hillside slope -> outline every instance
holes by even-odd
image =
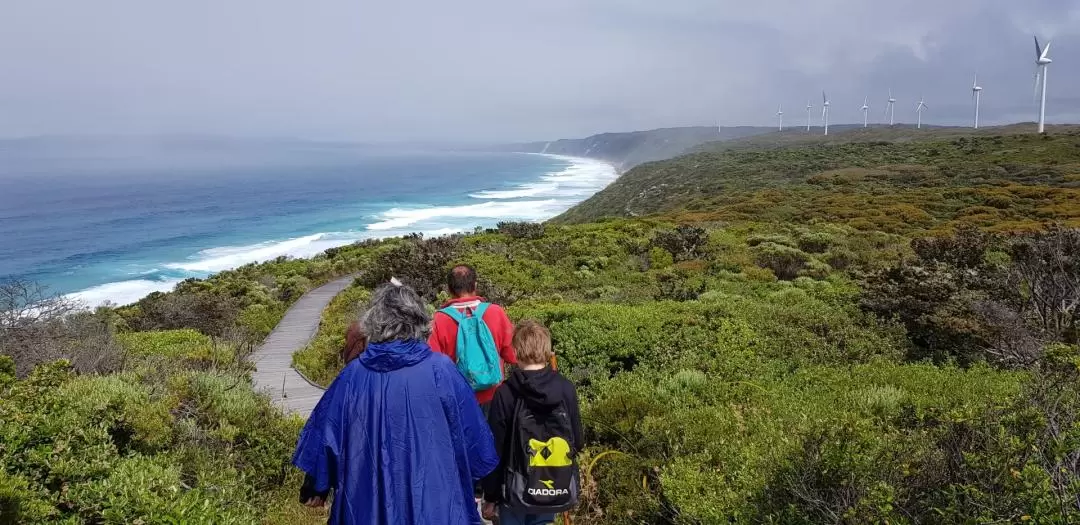
[[[623,171],[646,162],[665,159],[679,155],[694,147],[710,142],[730,140],[769,132],[772,128],[765,128],[744,126],[719,128],[713,127],[682,127],[620,133],[604,133],[581,139],[562,139],[550,142],[538,142],[503,146],[505,150],[530,153],[544,153],[593,158],[610,162]]]
[[[959,222],[1000,229],[1029,229],[1038,224],[1057,220],[1074,223],[1080,221],[1080,126],[1062,126],[1041,137],[1020,126],[978,131],[944,128],[936,130],[886,129],[856,130],[824,138],[795,133],[774,134],[699,146],[696,152],[634,168],[604,190],[554,220],[563,223],[581,223],[608,217],[630,217],[663,214],[694,220],[737,220],[804,221],[819,219],[843,223],[862,229],[901,232]]]

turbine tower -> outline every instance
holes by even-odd
[[[806,107],[807,115],[807,132],[809,132],[811,128],[811,110],[813,106],[809,99]]]
[[[783,130],[783,118],[782,103],[778,108],[777,117],[778,115],[779,123],[779,131],[782,132]]]
[[[921,119],[922,111],[929,108],[924,101],[924,97],[921,97],[916,107],[916,111],[918,118],[917,128],[921,130]]]
[[[894,125],[895,110],[895,104],[896,100],[893,96],[890,87],[889,92],[889,96],[887,106],[885,111],[885,115],[889,118],[889,125],[892,126]]]
[[[824,134],[828,136],[828,129],[829,121],[828,121],[830,102],[823,90],[823,109],[822,114],[824,129]]]
[[[981,92],[983,88],[977,84],[977,73],[974,78],[972,89],[972,94],[975,106],[974,121],[974,129],[978,129],[979,125],[979,116]]]
[[[864,103],[861,108],[861,109],[864,114],[864,128],[868,128],[868,113],[869,107],[868,102],[868,98],[864,97]]]
[[[1038,126],[1038,133],[1045,133],[1045,117],[1046,103],[1047,81],[1047,75],[1048,65],[1053,61],[1048,57],[1048,53],[1051,43],[1048,41],[1045,47],[1041,47],[1037,38],[1035,36],[1036,56],[1036,66],[1035,89],[1038,90],[1041,78],[1041,88],[1042,88]]]

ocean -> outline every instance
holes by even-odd
[[[43,283],[52,293],[66,294],[91,307],[105,302],[128,304],[154,291],[168,291],[179,281],[282,256],[311,257],[329,248],[367,239],[420,232],[433,237],[509,220],[541,221],[556,215],[601,189],[618,176],[612,165],[589,159],[532,154],[393,151],[339,144],[197,140],[67,140],[0,141],[0,279],[17,278]]]

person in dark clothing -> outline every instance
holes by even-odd
[[[503,504],[503,488],[507,466],[507,452],[511,445],[515,407],[519,399],[540,410],[550,410],[563,402],[571,424],[571,443],[573,450],[582,450],[584,443],[578,401],[575,386],[550,366],[554,355],[549,330],[538,322],[526,320],[518,324],[514,331],[513,342],[519,368],[514,369],[508,378],[495,392],[489,409],[488,420],[500,458],[499,466],[482,480],[485,504],[483,510],[484,518],[489,519],[494,516],[497,505],[500,525],[538,525],[554,522],[554,514],[525,514]]]

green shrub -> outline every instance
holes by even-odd
[[[669,252],[676,261],[683,261],[699,258],[708,241],[707,231],[703,228],[687,225],[679,225],[673,230],[665,230],[659,231],[653,236],[652,244]]]
[[[240,311],[237,320],[237,324],[244,329],[251,340],[260,341],[269,335],[285,315],[286,309],[284,304],[253,304]]]
[[[285,467],[299,428],[294,420],[286,420],[265,398],[254,394],[246,377],[223,372],[185,372],[142,375],[132,372],[96,377],[74,376],[64,361],[39,367],[27,378],[9,383],[0,394],[0,498],[5,512],[18,512],[18,522],[199,523],[248,523],[257,522],[269,503],[267,495],[284,481]]]
[[[674,264],[674,257],[666,250],[659,247],[653,247],[648,251],[649,259],[649,268],[659,270],[667,268]]]
[[[802,251],[813,254],[822,253],[826,252],[834,242],[832,235],[824,232],[814,232],[812,233],[803,233],[798,238],[797,247]]]
[[[530,240],[542,238],[544,236],[545,228],[543,223],[527,222],[510,222],[504,221],[497,224],[497,229],[499,233],[503,234],[515,239],[521,239]]]
[[[755,247],[755,260],[760,267],[770,269],[777,278],[783,280],[794,280],[810,260],[808,255],[799,249],[771,242],[766,242]]]
[[[22,476],[10,475],[0,468],[0,523],[10,524],[27,523],[45,523],[55,516],[56,512],[49,501],[41,496],[40,492],[33,490],[28,480]]]
[[[128,352],[136,355],[145,356],[155,355],[176,358],[191,358],[208,354],[213,342],[208,336],[191,329],[175,330],[122,333],[118,335],[118,339],[124,349]]]
[[[396,277],[413,288],[423,297],[434,301],[443,284],[445,275],[460,250],[460,236],[450,236],[425,239],[418,233],[399,239],[394,239],[378,245],[374,252],[375,256],[371,267],[360,275],[361,282],[365,287],[372,288],[390,281],[391,277]]]
[[[666,503],[664,513],[680,523],[772,522],[884,521],[904,518],[933,521],[937,511],[926,505],[928,494],[942,495],[968,482],[941,476],[957,446],[965,454],[984,455],[982,442],[950,442],[953,425],[986,421],[986,437],[1002,430],[988,414],[1021,400],[1026,376],[981,368],[969,369],[874,362],[849,368],[812,365],[788,373],[762,361],[748,380],[685,369],[626,373],[595,384],[583,417],[593,445],[598,450],[614,449],[629,455],[641,470],[621,473],[634,479],[657,468],[660,474],[652,490]],[[646,501],[641,486],[597,476],[598,489],[615,505]],[[595,522],[620,523],[620,517],[608,517]],[[995,490],[992,483],[981,485],[981,490]],[[1005,515],[1000,504],[993,515]]]
[[[232,524],[250,523],[253,515],[250,503],[244,500],[234,500],[229,497],[237,495],[199,488],[187,489],[183,481],[181,469],[166,457],[150,458],[137,456],[119,459],[106,477],[74,486],[68,491],[67,498],[80,514],[95,517],[109,523],[130,523],[134,522],[155,523]]]
[[[788,235],[776,234],[756,234],[746,237],[746,244],[751,247],[756,247],[762,244],[769,243],[792,247],[797,247],[797,243]]]

